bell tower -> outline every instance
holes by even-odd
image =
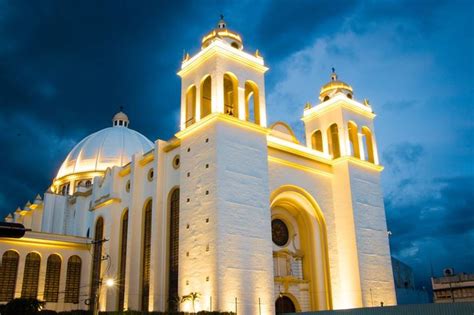
[[[324,152],[335,158],[352,156],[363,161],[367,161],[375,165],[379,164],[378,152],[377,149],[373,122],[375,115],[367,99],[362,103],[354,100],[352,87],[346,83],[339,80],[334,68],[333,69],[330,77],[330,81],[321,88],[319,98],[319,104],[314,107],[308,106],[305,108],[304,115],[302,119],[305,124],[305,131],[307,146],[319,151]]]
[[[307,146],[315,150],[326,153],[332,157],[333,176],[332,183],[334,198],[335,233],[337,241],[339,281],[332,286],[334,309],[378,305],[382,302],[387,305],[396,304],[386,222],[382,191],[380,181],[380,174],[383,169],[379,162],[373,123],[375,115],[368,101],[359,102],[354,99],[352,86],[339,80],[333,67],[329,82],[320,89],[319,102],[316,106],[307,105],[302,120],[304,121]]]
[[[213,113],[224,113],[245,121],[253,122],[263,127],[267,126],[265,98],[264,74],[268,69],[258,51],[253,54],[245,52],[241,36],[227,27],[222,15],[220,20],[215,28],[202,38],[201,50],[193,56],[186,54],[183,59],[181,69],[178,73],[182,80],[180,128],[182,130],[188,127]]]
[[[186,55],[178,74],[182,79],[180,131],[176,135],[180,142],[180,192],[179,243],[179,273],[178,292],[179,296],[199,295],[199,302],[182,304],[182,311],[216,310],[236,312],[240,314],[274,314],[273,287],[273,269],[268,177],[267,126],[265,101],[264,74],[268,69],[258,51],[254,55],[244,51],[242,37],[228,28],[222,16],[216,27],[202,38],[200,51],[193,56]]]

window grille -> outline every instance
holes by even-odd
[[[2,263],[0,267],[0,301],[9,301],[14,298],[14,294],[15,292],[17,275],[19,258],[19,254],[14,251],[10,250],[4,253],[2,259]]]
[[[178,296],[178,282],[179,240],[179,189],[175,189],[171,194],[170,203],[170,229],[169,246],[170,250],[169,257],[169,281],[168,296],[170,300]]]
[[[69,258],[67,268],[66,284],[65,297],[65,303],[72,303],[77,304],[79,303],[80,285],[81,275],[81,271],[82,265],[81,258],[75,255]]]
[[[47,302],[54,302],[54,303],[58,302],[59,286],[61,266],[61,259],[58,255],[54,254],[48,257],[45,281],[44,296],[44,300]]]
[[[41,259],[38,253],[29,253],[26,257],[24,272],[23,280],[23,284],[21,294],[21,298],[37,298],[38,288],[38,284],[40,267]]]
[[[150,265],[151,243],[151,235],[152,213],[152,203],[150,199],[147,204],[145,209],[144,216],[143,242],[142,267],[142,311],[148,311],[149,299],[150,275]]]

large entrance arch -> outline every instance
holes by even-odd
[[[303,310],[324,310],[332,308],[326,229],[325,219],[319,206],[311,194],[298,186],[290,185],[284,185],[272,192],[270,201],[272,213],[272,230],[275,284],[275,293],[281,296],[291,295]],[[298,300],[309,300],[306,306]]]

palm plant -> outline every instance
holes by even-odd
[[[195,303],[200,297],[200,293],[196,292],[192,292],[182,297],[182,302],[191,301],[193,310],[194,313],[195,311]]]

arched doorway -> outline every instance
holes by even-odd
[[[275,310],[276,314],[288,313],[292,313],[296,312],[296,308],[293,302],[289,297],[285,296],[281,296],[276,300],[275,305]]]
[[[276,189],[271,195],[272,231],[274,271],[275,290],[287,296],[286,292],[292,292],[291,301],[295,303],[297,311],[316,310],[326,310],[332,307],[326,229],[324,217],[321,210],[311,194],[299,187],[292,185],[286,185]],[[284,291],[280,290],[285,287]]]

